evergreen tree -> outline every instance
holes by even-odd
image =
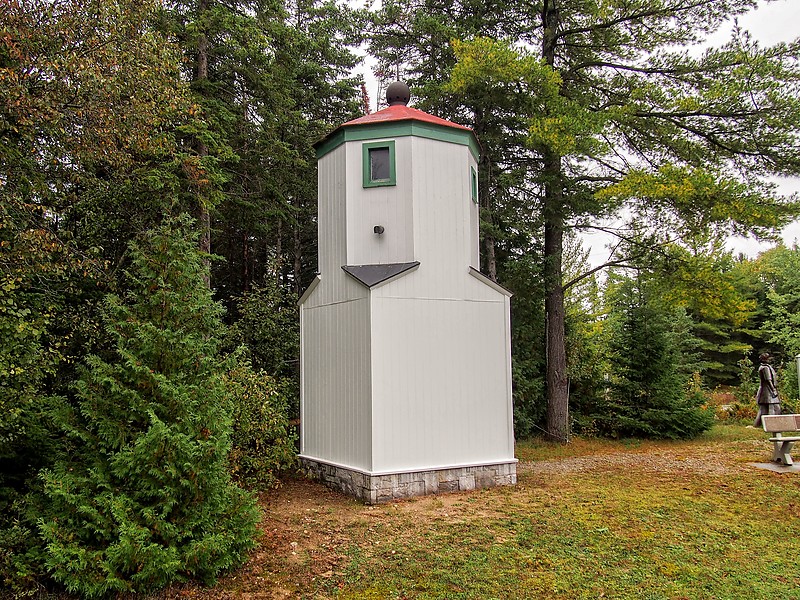
[[[565,297],[566,318],[565,323],[565,336],[569,370],[570,392],[570,408],[572,415],[572,425],[577,432],[592,435],[598,433],[590,416],[594,412],[597,400],[605,393],[610,366],[606,321],[606,309],[602,300],[602,291],[594,273],[589,274],[589,252],[583,249],[580,240],[569,235],[565,251],[565,276],[567,280],[581,278],[568,288]]]
[[[190,81],[197,119],[181,130],[190,156],[186,163],[188,201],[193,203],[201,231],[201,247],[227,259],[212,265],[212,280],[217,296],[227,303],[267,276],[276,276],[297,295],[316,273],[316,185],[314,143],[332,127],[355,116],[358,109],[359,81],[350,75],[358,60],[351,48],[359,43],[356,13],[348,6],[317,0],[266,3],[253,0],[177,0],[166,4],[164,24],[184,52],[185,77]]]
[[[186,91],[179,78],[179,58],[170,44],[150,27],[158,0],[16,0],[0,3],[0,152],[0,575],[9,586],[25,585],[40,572],[35,527],[37,515],[29,490],[38,488],[37,471],[51,463],[64,444],[59,432],[49,430],[49,397],[67,395],[76,377],[75,366],[89,348],[103,343],[96,308],[105,292],[114,288],[127,241],[161,217],[165,197],[171,197],[182,165],[173,134],[176,127],[188,120]]]
[[[767,289],[766,294],[768,317],[763,327],[768,336],[768,341],[775,346],[771,353],[782,355],[790,360],[800,352],[800,280],[800,249],[780,246],[762,255],[758,260],[765,266],[764,272]]]
[[[299,353],[300,343],[299,314],[295,294],[290,290],[280,285],[274,277],[264,278],[263,283],[252,287],[250,291],[236,298],[236,312],[234,321],[228,330],[226,347],[231,350],[239,347],[244,351],[254,370],[269,373],[290,396],[291,418],[299,418]]]
[[[666,303],[670,306],[684,308],[693,321],[693,332],[698,340],[702,363],[699,367],[709,387],[737,384],[739,370],[738,361],[753,348],[742,332],[755,309],[755,301],[747,296],[746,291],[740,284],[740,276],[735,270],[736,264],[731,253],[724,249],[725,240],[721,238],[709,239],[705,235],[692,240],[684,240],[682,245],[671,244],[662,248],[662,255],[651,263],[650,270],[661,274],[657,283]]]
[[[520,256],[514,261],[500,262],[498,276],[515,294],[512,298],[511,320],[514,427],[515,434],[518,439],[540,433],[544,415],[544,358],[540,350],[544,343],[543,290],[541,283],[541,266],[537,261],[535,256]]]
[[[189,235],[190,221],[169,219],[131,244],[132,265],[128,273],[126,297],[109,296],[103,310],[105,329],[115,343],[115,351],[107,357],[91,356],[77,386],[76,406],[63,405],[54,418],[69,437],[71,447],[66,456],[44,475],[46,500],[40,530],[47,547],[46,563],[54,578],[71,590],[91,598],[115,592],[151,590],[188,577],[212,581],[220,572],[242,562],[245,552],[252,547],[256,515],[253,498],[232,484],[227,470],[232,410],[225,396],[223,372],[227,364],[219,359],[218,346],[222,312],[204,282],[205,269],[195,235]]]
[[[651,295],[651,290],[646,278],[640,276],[635,279],[623,279],[612,293],[612,306],[609,318],[610,335],[611,375],[609,396],[599,404],[592,416],[605,433],[620,437],[691,438],[711,427],[714,417],[709,410],[702,408],[703,397],[688,386],[696,341],[691,336],[691,321],[681,309],[670,308]]]

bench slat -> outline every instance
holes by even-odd
[[[796,414],[789,414],[785,415],[766,415],[762,416],[762,423],[764,431],[773,433],[776,432],[800,431],[800,415]]]

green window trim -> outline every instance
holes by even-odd
[[[478,205],[478,178],[476,169],[474,167],[470,167],[471,179],[471,198],[474,203]]]
[[[387,186],[396,186],[396,180],[395,141],[384,141],[382,142],[374,142],[362,144],[362,162],[363,188]],[[388,178],[373,179],[372,174],[372,161],[371,152],[377,150],[382,150],[388,148]]]

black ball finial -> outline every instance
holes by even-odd
[[[407,105],[410,99],[410,90],[407,84],[397,81],[392,83],[387,87],[386,94],[386,99],[389,106],[398,105]]]

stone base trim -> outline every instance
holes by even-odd
[[[308,476],[319,481],[329,487],[354,497],[368,504],[376,504],[409,497],[450,492],[463,491],[517,484],[516,462],[503,463],[391,474],[372,475],[344,467],[321,462],[307,458],[301,457],[302,467]]]

